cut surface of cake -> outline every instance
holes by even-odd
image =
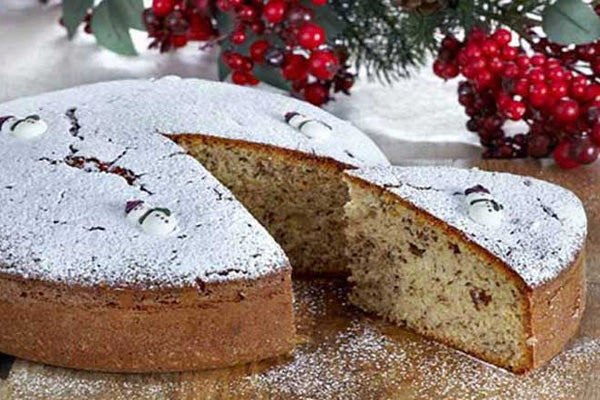
[[[317,241],[311,237],[301,244],[302,228],[290,230],[302,222],[298,214],[320,214],[320,207],[340,206],[321,222],[306,223],[306,234],[325,239],[329,225],[339,225],[343,211],[341,197],[312,210],[306,198],[295,207],[284,203],[293,197],[275,198],[269,185],[278,186],[279,194],[309,184],[319,164],[362,166],[387,162],[384,156],[362,132],[317,108],[291,98],[213,82],[167,78],[154,81],[119,81],[91,85],[12,101],[0,105],[0,176],[0,322],[0,351],[30,360],[74,368],[126,372],[175,371],[220,367],[258,360],[290,352],[294,341],[290,264],[282,248],[225,186],[167,135],[194,133],[200,140],[205,134],[229,143],[240,143],[241,152],[252,145],[273,151],[263,172],[270,182],[260,181],[263,191],[247,191],[270,199],[275,236],[294,254],[315,252],[327,260],[344,251],[336,246],[313,248]],[[285,122],[285,113],[292,111],[316,118],[331,128],[317,138]],[[321,180],[319,190],[330,194],[344,185],[338,172],[335,182]],[[265,151],[259,150],[249,158],[263,159]],[[282,232],[279,223],[291,227],[289,232]],[[306,189],[294,197],[308,196]],[[295,176],[289,170],[303,172]],[[333,240],[342,241],[339,233]]]
[[[352,302],[362,308],[487,361],[515,372],[525,372],[553,357],[577,330],[585,303],[584,249],[586,233],[586,215],[579,199],[566,189],[543,181],[507,174],[442,167],[375,167],[350,171],[346,174],[351,200],[346,206],[349,268],[353,285]]]

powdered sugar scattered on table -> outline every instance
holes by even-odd
[[[587,231],[587,219],[582,203],[573,193],[561,187],[540,180],[503,173],[442,167],[374,167],[348,172],[351,175],[383,187],[441,220],[465,233],[468,238],[487,249],[520,275],[527,284],[534,287],[554,278],[572,263],[584,244]],[[504,208],[504,221],[499,229],[476,223],[468,217],[464,195],[465,189],[482,184]]]
[[[284,147],[335,159],[355,166],[388,162],[368,138],[350,125],[317,108],[290,98],[214,82],[165,78],[157,81],[118,81],[87,86],[18,100],[0,105],[0,116],[38,114],[49,124],[49,131],[35,141],[16,141],[6,135],[0,136],[0,201],[3,205],[0,220],[0,272],[32,278],[88,285],[103,283],[112,286],[142,285],[149,286],[192,285],[196,280],[215,281],[258,277],[287,266],[287,260],[281,249],[266,232],[205,169],[160,133],[203,133]],[[134,199],[146,200],[157,207],[165,207],[177,214],[180,226],[177,233],[165,239],[146,235],[128,224],[123,213],[126,202]],[[286,111],[297,111],[322,120],[334,128],[331,138],[314,142],[284,122]],[[128,180],[116,173],[99,172],[98,162],[127,172]]]

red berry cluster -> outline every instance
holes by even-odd
[[[595,162],[598,157],[600,142],[600,85],[594,82],[593,78],[600,77],[600,45],[596,44],[577,47],[573,50],[550,43],[545,39],[536,38],[532,47],[535,53],[528,55],[523,46],[512,46],[512,34],[503,28],[489,34],[482,29],[476,28],[462,42],[451,36],[445,37],[433,68],[436,75],[448,80],[462,74],[466,81],[460,82],[458,91],[459,101],[470,118],[466,125],[469,130],[478,133],[481,143],[486,149],[483,156],[487,158],[546,157],[552,155],[559,166],[568,169]],[[503,126],[507,120],[526,121],[529,131],[510,136],[506,135]],[[599,66],[597,76],[587,76],[573,67],[577,61],[586,61]]]
[[[259,81],[254,74],[256,64],[273,68],[291,83],[294,94],[316,105],[321,105],[330,100],[330,92],[348,92],[354,83],[354,75],[348,72],[347,56],[341,49],[328,46],[325,30],[315,22],[315,10],[297,0],[153,0],[152,7],[145,10],[143,16],[149,35],[153,40],[150,46],[164,52],[174,48],[185,46],[190,40],[204,41],[229,39],[231,49],[223,52],[223,62],[233,71],[231,77],[233,82],[240,85],[257,85]],[[219,36],[212,21],[218,12],[232,14],[235,24],[232,32]],[[310,0],[313,7],[324,6],[328,0]]]
[[[299,0],[269,0],[265,2],[261,0],[217,0],[216,5],[221,12],[233,12],[235,19],[235,27],[229,37],[234,48],[223,53],[223,60],[227,66],[233,70],[232,79],[235,84],[252,85],[259,83],[252,73],[256,64],[278,69],[284,79],[290,82],[295,94],[316,105],[321,105],[329,100],[331,91],[348,93],[354,82],[354,76],[348,72],[346,63],[347,57],[342,50],[329,47],[324,29],[314,21],[315,13],[314,9],[301,4]],[[246,55],[236,48],[248,43],[248,32],[252,32],[255,38],[250,45]],[[327,0],[312,0],[313,6],[323,6]],[[280,47],[274,43],[284,43]]]
[[[143,19],[147,29],[148,34],[153,40],[149,47],[152,48],[159,48],[162,53],[174,48],[184,47],[189,41],[205,41],[216,37],[217,32],[213,24],[210,10],[211,8],[207,0],[192,1],[182,0],[153,0],[152,7],[144,10]]]

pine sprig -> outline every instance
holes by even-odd
[[[440,34],[454,33],[459,34],[478,25],[493,27],[500,25],[505,25],[518,32],[525,33],[528,27],[534,23],[539,24],[539,16],[543,7],[549,4],[550,0],[482,1],[461,1],[447,2],[441,10],[427,15],[411,10],[402,9],[388,0],[332,0],[331,5],[339,17],[347,24],[340,39],[354,57],[358,67],[364,67],[370,75],[389,81],[409,76],[412,69],[421,66],[438,48]]]

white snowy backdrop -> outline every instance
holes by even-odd
[[[159,77],[167,74],[217,80],[216,51],[199,52],[193,44],[175,53],[163,54],[146,50],[146,33],[133,31],[135,43],[140,53],[139,57],[123,57],[97,47],[92,36],[79,34],[72,43],[68,41],[64,30],[57,22],[60,16],[60,6],[55,3],[43,6],[36,0],[0,0],[0,102],[23,96],[89,83],[114,79]],[[427,67],[410,79],[389,86],[361,77],[353,89],[351,97],[340,95],[325,108],[342,118],[352,122],[373,138],[393,161],[411,158],[469,158],[478,156],[477,137],[463,128],[466,120],[457,100],[456,81],[445,83],[433,75]]]

